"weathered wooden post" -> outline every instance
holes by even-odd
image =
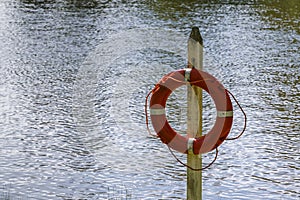
[[[202,89],[198,87],[188,85],[187,102],[188,106],[187,115],[187,131],[188,137],[193,138],[202,136]],[[198,69],[202,70],[203,66],[203,41],[198,27],[193,27],[190,35],[188,41],[188,63],[190,68],[194,67]],[[187,200],[202,200],[202,171],[194,171],[188,168],[187,169]],[[195,155],[192,153],[192,149],[189,149],[189,153],[187,157],[187,164],[193,168],[201,169],[202,165],[202,161],[201,156]]]

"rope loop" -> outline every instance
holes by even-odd
[[[216,148],[216,152],[215,157],[211,163],[210,163],[206,166],[202,168],[194,168],[183,162],[176,156],[169,146],[168,147],[168,148],[174,158],[182,165],[194,171],[200,171],[204,170],[208,168],[217,160],[218,152],[218,148]]]
[[[226,89],[226,90],[232,97],[242,112],[244,116],[244,125],[243,129],[240,134],[235,137],[231,138],[224,139],[227,140],[235,140],[241,137],[244,133],[246,129],[247,119],[246,113],[245,112],[238,101],[232,93]]]
[[[159,85],[157,84],[147,95],[145,101],[145,110],[146,124],[147,130],[150,136],[157,137],[155,138],[159,137],[157,135],[152,133],[149,127],[149,123],[148,110],[148,102],[149,96],[157,90],[159,89]]]

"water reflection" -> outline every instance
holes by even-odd
[[[89,9],[98,7],[99,5],[104,6],[108,1],[87,0],[84,1],[80,0],[69,0],[61,2],[60,1],[52,0],[45,0],[41,1],[37,0],[20,0],[21,4],[22,3],[27,6],[25,7],[38,8],[49,9],[49,8],[66,6],[68,7],[72,7],[80,9]]]
[[[260,14],[262,15],[263,19],[269,22],[275,26],[275,29],[281,28],[282,29],[290,29],[295,30],[299,35],[300,31],[300,28],[299,30],[300,24],[300,11],[299,13],[300,7],[300,2],[296,0],[289,0],[285,1],[262,1],[262,5],[258,5],[260,6],[264,5],[266,9],[262,9]]]

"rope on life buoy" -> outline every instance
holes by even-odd
[[[226,138],[226,140],[235,140],[241,137],[244,133],[246,129],[247,119],[246,113],[245,112],[236,98],[230,91],[226,89],[227,91],[232,97],[240,109],[244,116],[244,125],[242,130],[240,134],[239,133],[236,137],[230,138]]]
[[[204,170],[208,168],[217,160],[218,152],[218,148],[214,149],[216,150],[215,156],[212,162],[210,163],[206,166],[202,168],[194,168],[183,162],[176,156],[169,146],[168,147],[168,148],[171,153],[176,160],[182,165],[194,171],[200,171]]]

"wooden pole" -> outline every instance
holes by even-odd
[[[202,92],[201,88],[192,86],[188,86],[187,102],[188,106],[187,113],[187,131],[188,137],[193,138],[202,136]],[[188,63],[190,68],[193,67],[202,70],[203,66],[203,41],[198,27],[193,27],[190,35],[188,41]],[[194,171],[188,168],[187,169],[187,200],[202,200],[202,171]],[[202,158],[197,155],[192,154],[190,150],[187,159],[187,164],[192,167],[198,169],[202,167]]]

